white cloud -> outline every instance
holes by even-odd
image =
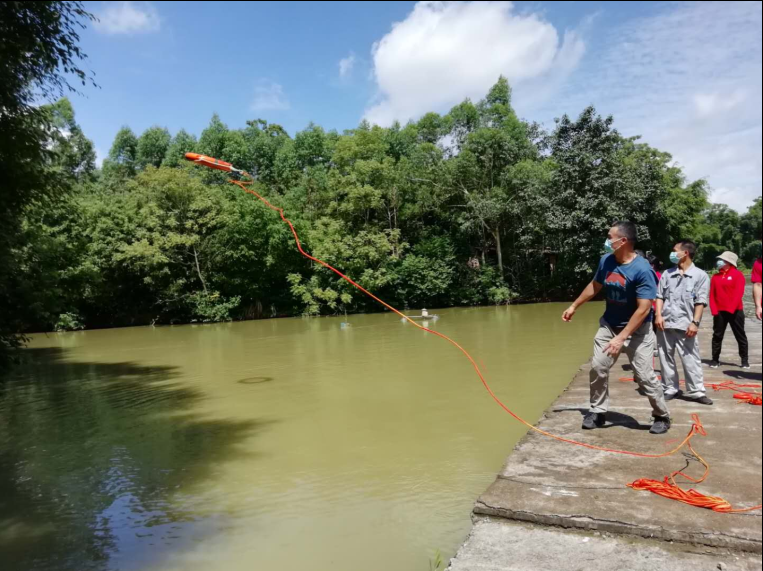
[[[566,32],[561,43],[556,28],[536,15],[514,13],[512,2],[437,2],[423,1],[417,3],[406,19],[393,25],[392,30],[374,45],[372,52],[374,77],[377,83],[378,95],[373,105],[365,111],[365,117],[372,122],[384,125],[417,117],[428,111],[443,111],[467,97],[478,99],[485,95],[501,74],[507,77],[518,95],[525,86],[534,86],[533,91],[548,96],[556,85],[577,66],[584,52],[583,40],[574,32]]]
[[[258,85],[255,88],[255,96],[250,108],[254,111],[273,110],[286,110],[290,108],[290,104],[283,91],[283,87],[279,84],[269,80],[260,80]]]
[[[109,2],[107,8],[98,15],[99,21],[95,23],[96,29],[107,34],[130,34],[155,32],[160,30],[161,22],[156,8],[150,2],[139,2],[121,1],[119,2]]]
[[[558,99],[536,110],[533,118],[544,121],[565,113],[575,116],[587,105],[594,104],[601,114],[614,114],[616,127],[626,135],[642,135],[645,142],[671,153],[690,179],[706,178],[714,191],[711,198],[728,204],[738,210],[745,210],[756,196],[762,195],[761,141],[762,75],[761,2],[697,2],[660,5],[656,15],[631,20],[601,38],[600,44],[563,89]],[[520,115],[528,112],[518,104]]]
[[[700,117],[709,117],[721,113],[731,111],[745,101],[747,95],[744,91],[738,90],[731,93],[699,93],[694,96],[694,102],[697,113]]]
[[[355,54],[351,52],[347,57],[341,59],[338,64],[339,70],[339,74],[340,78],[346,78],[350,76],[354,68],[356,62],[356,58]]]

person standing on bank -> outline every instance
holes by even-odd
[[[704,384],[703,372],[697,335],[704,310],[709,303],[710,279],[707,273],[696,267],[693,262],[697,247],[694,241],[684,240],[676,244],[670,256],[670,260],[675,266],[667,270],[661,277],[657,292],[655,322],[661,368],[662,383],[665,400],[668,401],[680,395],[678,370],[676,365],[675,354],[677,349],[684,368],[686,389],[682,394],[685,399],[705,405],[712,405],[713,401],[707,396]]]
[[[634,370],[636,380],[647,396],[652,408],[654,419],[650,432],[654,434],[664,434],[670,429],[670,419],[662,387],[655,374],[652,361],[656,341],[652,325],[652,304],[657,292],[655,276],[647,260],[637,255],[634,250],[637,237],[637,228],[632,222],[616,222],[610,230],[605,245],[606,254],[601,258],[595,277],[578,298],[562,315],[562,319],[567,322],[571,320],[579,307],[594,297],[604,288],[606,299],[606,309],[594,340],[594,353],[590,375],[590,408],[583,421],[583,430],[604,426],[609,405],[609,375],[611,367],[615,364],[621,352],[626,353]]]
[[[763,267],[761,258],[759,257],[754,263],[752,271],[751,280],[753,287],[753,295],[755,306],[757,320],[763,320],[763,310],[762,306],[763,294]]]
[[[713,317],[712,361],[709,367],[717,369],[720,365],[720,357],[725,330],[729,324],[737,341],[742,369],[749,369],[748,342],[745,330],[745,315],[743,309],[743,299],[745,291],[746,281],[745,276],[737,269],[738,257],[735,253],[728,251],[717,257],[718,273],[711,278],[710,307]]]

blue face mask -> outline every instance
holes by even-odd
[[[720,271],[721,270],[726,266],[726,262],[722,260],[718,259],[720,260],[717,260],[717,267]]]
[[[674,251],[670,253],[670,259],[671,263],[675,264],[679,264],[682,258],[680,257],[678,253]]]
[[[615,252],[617,250],[613,247],[612,243],[612,239],[607,238],[604,245],[604,249],[606,253],[611,254]]]

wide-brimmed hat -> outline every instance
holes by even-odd
[[[726,262],[734,266],[734,267],[738,267],[738,256],[734,252],[727,251],[717,257],[717,258]]]

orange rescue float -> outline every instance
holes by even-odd
[[[189,153],[191,152],[185,154],[185,158],[190,161],[206,166],[210,168],[227,172],[239,171],[233,167],[232,164],[212,157],[196,153]]]

